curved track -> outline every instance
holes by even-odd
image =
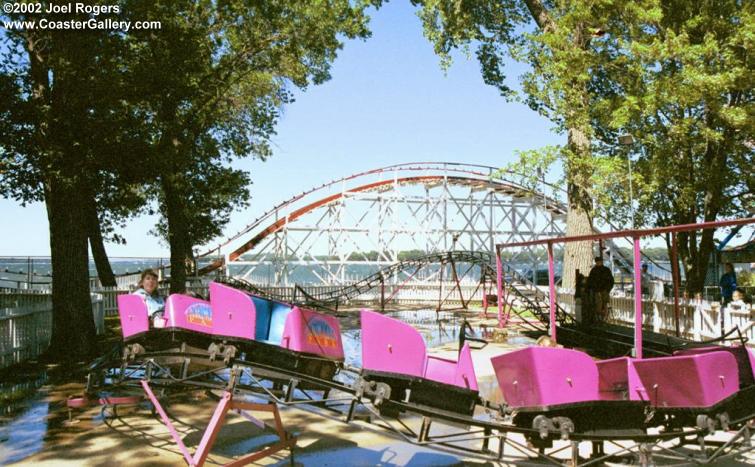
[[[642,465],[654,465],[654,456],[674,462],[665,465],[707,464],[723,458],[751,452],[755,412],[720,427],[707,421],[705,426],[657,430],[641,428],[619,432],[583,433],[557,428],[539,428],[514,425],[511,411],[506,407],[480,399],[476,415],[468,416],[415,404],[402,402],[390,397],[390,388],[364,378],[358,368],[343,367],[339,380],[325,380],[240,359],[226,363],[214,362],[208,352],[197,349],[175,350],[142,353],[130,362],[102,359],[91,371],[101,373],[89,381],[110,381],[109,387],[88,387],[90,391],[106,389],[132,395],[149,386],[162,390],[161,404],[166,404],[170,394],[193,389],[214,391],[245,396],[284,406],[296,407],[359,427],[378,427],[400,440],[418,445],[453,451],[462,455],[517,462],[512,454],[554,465],[600,465],[608,460],[616,461],[616,455],[632,457]],[[588,460],[580,456],[580,442],[592,442],[593,454]],[[722,446],[709,438],[713,433],[726,434],[729,439]],[[604,454],[603,444],[619,447],[618,453]],[[356,416],[358,412],[369,415],[367,425]],[[118,405],[112,397],[99,402],[110,405]],[[697,451],[688,450],[689,445],[697,446]],[[192,365],[196,368],[194,372],[186,372]]]
[[[394,184],[423,184],[428,186],[442,182],[448,184],[490,189],[515,198],[532,198],[538,200],[538,208],[555,217],[565,218],[569,206],[557,199],[565,196],[565,191],[545,182],[537,184],[551,191],[550,195],[513,181],[513,179],[527,179],[525,175],[513,172],[504,172],[496,167],[474,164],[443,162],[415,162],[388,166],[343,177],[303,192],[271,208],[234,235],[229,237],[214,248],[201,254],[197,258],[207,257],[227,248],[233,249],[227,255],[228,261],[234,261],[261,244],[266,238],[282,230],[308,213],[336,202],[346,194],[376,192]],[[623,271],[631,273],[631,261],[623,255],[615,244],[609,240],[606,245]],[[202,268],[199,273],[208,273],[225,265],[225,258],[220,258]],[[339,186],[344,188],[339,192],[325,196],[326,191]],[[252,235],[250,239],[240,245],[236,243],[246,235]],[[604,225],[611,230],[617,230],[615,226],[602,219]],[[659,270],[666,270],[646,256],[645,261],[654,263]],[[365,181],[370,176],[382,177],[376,181]],[[355,181],[355,186],[346,189],[344,184]]]

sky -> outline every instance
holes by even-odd
[[[565,143],[565,136],[554,133],[550,122],[522,104],[507,102],[496,89],[483,83],[478,62],[472,57],[457,56],[453,66],[444,74],[429,42],[423,37],[421,24],[409,2],[391,2],[371,15],[372,37],[366,40],[347,41],[332,66],[330,81],[295,94],[296,100],[283,110],[273,142],[274,155],[266,161],[243,159],[235,161],[233,166],[251,171],[251,206],[233,214],[225,232],[232,235],[269,208],[303,191],[331,180],[359,172],[398,163],[424,161],[448,161],[503,166],[516,160],[515,151]],[[49,256],[48,226],[44,204],[38,203],[22,207],[12,200],[0,198],[0,219],[7,220],[0,236],[0,256]],[[148,233],[156,221],[156,217],[142,216],[130,222],[120,233],[127,241],[126,245],[106,245],[110,257],[140,257],[169,256],[168,248]],[[519,64],[510,62],[508,75],[512,86],[517,84],[516,77],[525,69]]]

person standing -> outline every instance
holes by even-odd
[[[587,279],[587,287],[593,292],[595,299],[595,305],[596,317],[603,322],[607,318],[610,293],[614,285],[614,279],[611,270],[607,267],[603,265],[603,260],[600,255],[595,258],[595,265],[591,270]]]
[[[644,297],[650,295],[651,283],[652,279],[648,272],[648,265],[644,262],[641,267],[641,293]]]
[[[727,305],[732,299],[733,294],[737,287],[736,275],[732,263],[725,263],[725,272],[721,277],[719,283],[723,305]]]

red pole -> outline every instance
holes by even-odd
[[[556,330],[557,326],[556,319],[556,302],[554,262],[552,244],[553,243],[549,242],[547,243],[548,263],[550,306],[550,337],[554,344],[556,343]]]
[[[641,263],[640,240],[640,236],[634,236],[634,297],[635,319],[634,345],[635,349],[634,356],[638,359],[642,359],[642,323],[643,319],[642,310],[641,271]]]
[[[500,254],[500,249],[496,246],[496,260],[497,282],[497,294],[498,298],[497,301],[498,315],[499,327],[504,327],[506,323],[504,322],[503,315],[503,287],[502,283],[503,279],[502,276],[502,262]]]
[[[680,336],[679,315],[679,286],[680,276],[678,267],[677,250],[677,238],[676,233],[672,233],[672,249],[671,253],[672,269],[672,275],[674,299],[675,332],[677,337]]]

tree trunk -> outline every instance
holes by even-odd
[[[583,167],[576,167],[572,160],[567,160],[565,170],[568,182],[567,191],[569,207],[568,206],[566,236],[583,235],[588,235],[593,233],[592,219],[590,214],[592,210],[592,199],[588,190],[590,175]],[[565,244],[565,250],[562,277],[562,287],[571,289],[575,289],[576,275],[576,269],[584,275],[588,275],[593,263],[593,255],[592,242],[573,242]],[[574,157],[581,158],[591,158],[589,139],[585,131],[575,128],[570,128],[568,132],[568,143]]]
[[[186,272],[187,276],[196,274],[195,265],[195,259],[193,249],[193,245],[191,245],[191,241],[189,241],[186,246],[188,247],[184,255],[184,261],[186,265]]]
[[[89,288],[88,260],[86,223],[81,221],[79,213],[74,207],[83,206],[80,196],[81,191],[74,176],[65,180],[59,172],[54,171],[45,181],[45,200],[49,224],[52,273],[52,324],[51,341],[46,355],[57,361],[78,361],[90,357],[95,349],[95,332]],[[50,67],[48,60],[49,49],[41,46],[45,41],[33,31],[27,31],[25,44],[29,59],[31,85],[31,100],[37,113],[35,124],[34,138],[36,149],[41,156],[54,160],[60,149],[51,142],[56,140],[51,133],[65,131],[50,123],[51,94]]]
[[[185,213],[187,208],[185,198],[181,196],[183,192],[182,185],[179,181],[181,176],[178,172],[161,177],[161,182],[164,199],[166,219],[168,226],[168,237],[171,257],[170,268],[171,273],[170,288],[170,293],[181,293],[185,291],[186,277],[186,251],[191,249],[188,233],[187,219]]]
[[[52,297],[53,311],[51,343],[48,352],[52,359],[75,362],[93,356],[96,349],[96,336],[89,290],[89,279],[86,223],[82,222],[78,211],[70,206],[82,206],[85,201],[81,199],[79,187],[74,182],[53,177],[50,181],[46,196],[46,203],[50,228],[50,240],[52,271]]]
[[[591,215],[593,206],[588,187],[591,173],[574,161],[568,159],[565,163],[565,170],[567,181],[568,208],[566,233],[568,236],[593,234],[593,229]],[[562,287],[574,290],[576,283],[576,270],[587,276],[592,265],[592,242],[579,242],[577,243],[567,243],[565,247],[562,276]],[[591,152],[589,132],[582,128],[572,125],[568,125],[568,146],[572,153],[572,157],[589,160],[592,156]],[[545,4],[540,0],[525,0],[525,5],[538,27],[545,32],[556,32],[556,25]],[[571,46],[584,49],[589,45],[590,38],[580,29],[575,32]],[[584,107],[582,111],[586,111],[588,103],[586,86],[582,83],[574,83],[581,88]],[[569,120],[574,121],[576,114],[580,112],[579,107],[567,110],[573,114]]]
[[[107,287],[116,287],[116,280],[105,249],[101,228],[97,212],[96,203],[91,196],[87,204],[89,207],[87,214],[88,226],[88,237],[99,280],[102,286]]]
[[[710,256],[714,249],[713,238],[714,229],[703,231],[701,241],[696,253],[695,257],[690,258],[690,268],[687,272],[687,278],[686,289],[692,297],[696,292],[702,292],[704,288],[707,275],[707,271],[710,260]]]
[[[709,177],[705,184],[702,212],[702,222],[711,222],[717,219],[722,209],[724,202],[724,193],[719,187],[723,185],[719,179],[727,175],[727,166],[729,149],[725,143],[716,143],[710,142],[704,155],[703,164]],[[714,240],[714,228],[697,232],[690,232],[686,238],[689,243],[687,251],[689,257],[688,264],[686,290],[691,297],[698,292],[703,292],[711,256],[715,249]],[[715,123],[709,113],[706,120],[710,128],[715,127]],[[727,141],[734,136],[728,130],[724,135],[723,142]],[[697,223],[697,216],[693,216],[689,221]],[[695,243],[699,237],[699,244]]]

